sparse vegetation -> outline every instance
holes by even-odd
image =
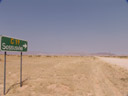
[[[126,58],[127,60],[128,56],[99,56],[101,57],[105,57],[116,58],[123,58],[121,59]]]
[[[36,55],[36,57],[41,57],[41,55]]]
[[[34,57],[32,55],[28,55],[28,57]]]
[[[53,57],[49,55],[48,55],[45,57]]]

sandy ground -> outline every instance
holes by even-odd
[[[6,96],[128,96],[128,71],[118,66],[106,63],[98,58],[94,57],[79,57],[59,56],[23,56],[23,86],[21,89],[19,83],[19,79],[20,57],[18,56],[7,56],[7,81],[6,92]],[[0,96],[3,96],[3,57],[1,54],[0,59],[1,57],[0,68]]]
[[[104,61],[111,64],[118,65],[126,69],[128,69],[128,59],[117,58],[107,57],[97,57]]]

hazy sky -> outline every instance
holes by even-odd
[[[29,44],[29,51],[39,51],[53,53],[65,53],[72,52],[70,53],[86,52],[84,53],[110,52],[120,54],[128,54],[128,3],[124,0],[3,0],[0,4],[0,34],[18,38],[28,40]]]

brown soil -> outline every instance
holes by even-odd
[[[7,77],[6,96],[128,96],[128,71],[118,66],[108,64],[98,58],[94,57],[80,57],[60,56],[23,56],[23,86],[21,89],[19,84],[20,70],[20,57],[18,56],[7,56]],[[0,96],[3,96],[3,68],[4,70],[3,63],[3,57],[1,54],[0,59],[1,57],[0,68]]]

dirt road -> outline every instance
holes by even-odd
[[[19,86],[19,67],[20,69],[19,62],[19,56],[8,56],[7,59],[7,92],[6,96],[127,96],[128,94],[128,71],[121,68],[117,66],[114,66],[104,62],[97,58],[93,57],[79,57],[59,56],[24,56],[23,59],[23,80],[24,80],[22,89]],[[0,95],[2,95],[3,87],[3,56],[1,56],[0,71]]]
[[[118,65],[126,69],[128,69],[128,59],[117,58],[105,57],[97,57],[104,61],[111,64]]]

